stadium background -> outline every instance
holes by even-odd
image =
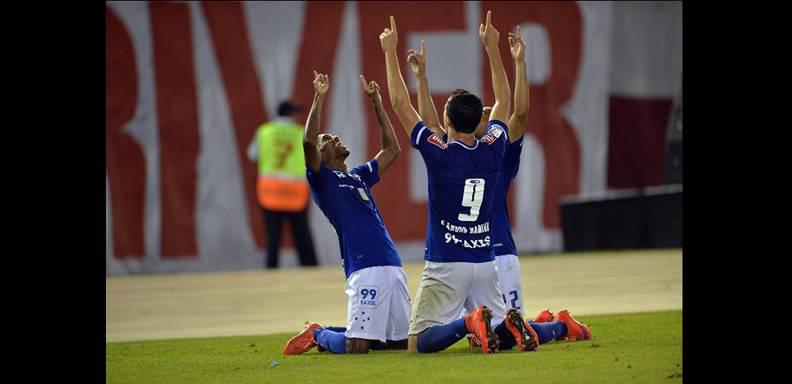
[[[250,3],[112,2],[106,3],[106,212],[106,271],[108,275],[166,272],[206,272],[261,268],[266,237],[255,196],[255,166],[244,154],[257,126],[273,117],[276,103],[289,97],[310,106],[312,69],[330,74],[331,87],[321,129],[340,135],[350,149],[349,165],[367,161],[378,149],[377,124],[359,86],[358,75],[386,84],[383,56],[377,38],[392,13],[399,26],[399,60],[406,61],[405,51],[427,40],[429,84],[437,106],[442,106],[449,91],[461,86],[493,102],[489,72],[476,30],[488,8],[501,35],[502,55],[511,84],[515,74],[504,35],[519,23],[526,41],[531,104],[521,168],[509,195],[513,232],[520,254],[564,251],[560,205],[564,198],[583,199],[612,195],[614,191],[668,185],[670,122],[675,103],[681,102],[682,72],[682,4],[676,2],[260,2]],[[426,177],[422,163],[397,125],[403,151],[389,175],[373,191],[385,221],[405,262],[422,259],[426,224]],[[327,221],[312,201],[310,218],[320,265],[340,265],[337,239]],[[283,266],[297,265],[287,233],[286,250],[281,257]],[[414,97],[414,78],[403,63],[402,72]]]

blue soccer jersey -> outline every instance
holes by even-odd
[[[492,233],[493,251],[496,256],[507,255],[516,255],[516,247],[512,236],[507,203],[507,196],[511,183],[515,177],[519,168],[523,139],[521,136],[519,139],[507,145],[503,159],[502,169],[495,190],[495,201],[493,206],[492,219]]]
[[[487,133],[472,146],[456,141],[445,143],[443,139],[432,133],[422,121],[415,126],[411,135],[411,145],[420,152],[426,164],[429,196],[429,208],[425,260],[439,262],[469,262],[480,263],[494,260],[490,227],[492,208],[496,198],[495,191],[508,138],[508,129],[505,123],[497,120],[489,120]]]
[[[311,188],[312,197],[334,228],[338,237],[345,274],[347,278],[354,272],[361,269],[376,266],[401,266],[401,262],[394,244],[386,228],[369,189],[379,181],[378,161],[372,160],[352,169],[347,173],[342,171],[329,169],[322,162],[318,173],[307,169],[307,179]]]

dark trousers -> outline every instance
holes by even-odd
[[[293,237],[295,241],[300,263],[303,266],[314,266],[318,264],[316,257],[312,238],[308,221],[307,212],[308,208],[298,212],[284,212],[262,209],[262,212],[267,232],[268,240],[266,263],[267,268],[278,268],[279,253],[282,230],[285,221],[289,221],[291,225]]]

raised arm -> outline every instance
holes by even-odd
[[[526,70],[525,51],[525,44],[521,37],[519,26],[517,26],[514,33],[509,32],[509,41],[511,54],[515,64],[515,73],[514,110],[508,123],[509,133],[509,141],[513,142],[522,137],[527,125],[527,116],[529,108],[529,87]]]
[[[411,104],[407,88],[401,73],[396,51],[398,39],[397,31],[394,17],[390,15],[390,20],[391,28],[385,28],[384,32],[380,35],[380,40],[383,51],[385,55],[387,78],[389,95],[392,107],[408,136],[410,135],[412,130],[421,119]]]
[[[367,83],[363,75],[360,76],[364,91],[373,105],[380,129],[380,134],[381,150],[373,157],[377,160],[380,178],[385,172],[389,166],[398,156],[401,150],[392,125],[382,103],[379,85],[374,81]]]
[[[319,123],[324,100],[329,88],[329,80],[327,75],[319,74],[314,70],[314,76],[313,85],[315,92],[312,105],[306,123],[303,144],[304,153],[306,166],[314,172],[318,172],[321,164],[321,157],[317,145],[319,130]]]
[[[486,24],[481,24],[479,34],[488,56],[495,99],[490,116],[490,120],[499,120],[505,122],[508,116],[510,105],[511,92],[506,75],[505,69],[503,65],[498,47],[499,33],[494,27],[491,22],[491,16],[492,12],[488,10],[486,18]]]
[[[421,118],[429,129],[440,136],[445,132],[440,120],[429,89],[425,63],[426,57],[425,41],[421,41],[421,45],[420,52],[417,52],[413,49],[408,50],[408,59],[412,72],[416,76],[418,87],[418,112]]]

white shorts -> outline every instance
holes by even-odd
[[[348,277],[345,293],[349,296],[347,329],[344,335],[348,338],[357,338],[385,342],[389,340],[406,340],[409,326],[410,302],[406,281],[406,275],[402,267],[392,266],[376,266],[362,269],[354,272]]]
[[[505,316],[505,308],[498,282],[495,261],[480,263],[454,262],[438,262],[426,261],[425,266],[412,310],[409,334],[416,335],[433,326],[446,324],[457,319],[462,310],[472,311],[481,305],[487,306],[492,312],[493,316],[491,322],[493,328],[502,322]]]
[[[506,310],[513,308],[518,309],[522,317],[525,318],[525,314],[523,302],[523,296],[521,284],[521,274],[519,258],[515,255],[502,255],[495,257],[498,280],[499,286],[501,290],[503,300]],[[463,308],[460,317],[466,316],[469,312]]]
[[[523,318],[525,318],[525,312],[523,302],[523,294],[521,284],[521,271],[519,259],[516,255],[504,255],[495,257],[497,268],[498,281],[502,292],[506,309],[514,308],[518,310]]]

